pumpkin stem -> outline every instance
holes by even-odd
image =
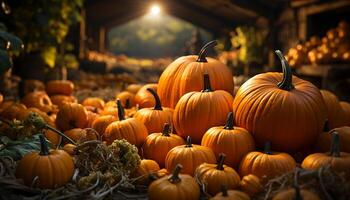
[[[340,157],[340,147],[339,140],[340,140],[338,132],[333,132],[332,135],[331,147],[330,154],[333,157]]]
[[[41,134],[39,136],[41,148],[40,155],[44,156],[49,155],[49,151],[45,137]]]
[[[227,116],[226,124],[225,125],[224,129],[231,130],[235,129],[234,128],[234,123],[233,112],[229,112]]]
[[[49,125],[46,124],[46,129],[50,130],[58,134],[62,137],[67,140],[74,145],[77,145],[76,142],[69,137],[65,135],[65,134]]]
[[[192,143],[191,138],[189,135],[186,140],[186,146],[184,147],[193,147]]]
[[[179,176],[179,174],[183,167],[181,164],[177,164],[175,168],[172,173],[172,174],[168,180],[172,183],[174,183],[175,184],[180,182],[181,180]]]
[[[269,141],[265,143],[264,148],[264,153],[267,154],[271,155],[272,154],[271,149],[271,142]]]
[[[124,109],[121,103],[120,99],[117,99],[117,103],[118,113],[118,117],[120,121],[125,120],[125,114]]]
[[[125,102],[125,108],[128,108],[126,109],[130,108],[130,99],[128,97]]]
[[[296,170],[295,174],[294,175],[294,181],[293,186],[295,190],[295,200],[301,200],[304,198],[301,196],[300,189],[298,181],[299,174],[299,170]]]
[[[151,88],[147,88],[147,92],[148,90],[153,96],[155,100],[155,103],[154,110],[163,110],[162,107],[160,99],[157,93]]]
[[[283,80],[276,85],[281,89],[289,91],[293,89],[294,89],[294,85],[292,83],[292,72],[290,67],[284,56],[280,50],[276,50],[275,52],[279,58],[281,62],[283,74]]]
[[[329,120],[327,119],[326,118],[325,123],[323,128],[323,132],[329,132],[330,130],[329,124]]]
[[[169,132],[170,134],[170,124],[169,123],[165,123],[163,127],[162,136],[166,136],[169,137],[170,136]]]
[[[207,62],[206,55],[206,50],[211,46],[216,46],[217,44],[217,40],[212,40],[214,41],[211,41],[204,45],[201,49],[198,54],[198,57],[196,61],[199,62]]]
[[[228,196],[227,187],[226,185],[221,185],[221,189],[220,187],[222,194],[222,196],[227,197]]]
[[[209,92],[213,91],[211,87],[210,78],[209,79],[209,74],[204,74],[203,77],[203,84],[204,82],[203,86],[203,90],[200,92]]]
[[[225,157],[227,156],[223,153],[221,153],[220,152],[219,157],[216,169],[220,170],[224,170],[224,166],[223,168]]]

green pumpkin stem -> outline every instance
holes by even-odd
[[[333,157],[340,157],[340,146],[339,142],[340,138],[338,132],[333,132],[332,135],[331,147],[330,154]]]
[[[221,185],[221,189],[220,187],[222,194],[222,196],[227,197],[228,195],[227,186],[225,185]]]
[[[40,134],[39,136],[41,149],[40,151],[40,155],[44,156],[49,155],[49,151],[46,140],[44,136],[45,135]]]
[[[207,62],[206,55],[206,50],[211,46],[216,46],[217,44],[217,40],[212,40],[214,41],[211,41],[204,45],[201,49],[198,54],[198,57],[196,61],[199,62]]]
[[[179,174],[183,167],[181,164],[177,164],[174,170],[173,170],[172,174],[168,180],[172,183],[177,183],[181,181],[180,176],[179,178]]]
[[[294,89],[294,85],[292,83],[292,72],[290,67],[284,56],[280,50],[276,50],[275,52],[279,58],[281,62],[283,74],[283,80],[276,85],[281,89],[289,91],[293,89]]]
[[[117,103],[118,113],[118,117],[120,121],[125,120],[125,114],[124,109],[121,103],[120,99],[117,99]]]
[[[271,142],[269,141],[267,142],[265,142],[264,149],[264,153],[267,154],[271,155],[272,154],[271,149]]]
[[[298,200],[303,200],[303,198],[301,194],[299,185],[298,180],[299,174],[299,170],[296,170],[295,174],[294,175],[294,181],[293,186],[295,190],[295,198],[293,199]]]
[[[223,168],[225,157],[227,156],[223,153],[221,153],[220,152],[219,157],[216,169],[220,170],[224,170],[224,166]]]
[[[209,79],[209,74],[204,74],[203,77],[203,88],[202,92],[209,92],[213,91],[211,87],[210,78]]]
[[[330,130],[329,124],[329,120],[327,119],[326,119],[324,124],[323,131],[324,132],[329,132]]]
[[[227,116],[226,124],[225,125],[224,129],[231,130],[235,129],[234,128],[234,123],[233,112],[229,112]]]
[[[128,97],[125,102],[125,108],[128,108],[126,109],[130,108],[130,99]]]
[[[155,103],[154,110],[163,110],[162,107],[160,99],[157,93],[151,88],[147,88],[147,92],[148,90],[153,96],[155,100]]]
[[[162,134],[162,136],[166,136],[169,137],[170,136],[169,132],[170,134],[170,124],[169,123],[165,123],[163,127]]]
[[[186,140],[186,146],[184,147],[193,147],[192,143],[191,138],[189,135]]]

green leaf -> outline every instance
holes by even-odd
[[[4,73],[5,72],[12,66],[12,62],[11,62],[8,54],[7,51],[3,50],[0,49],[0,74]]]

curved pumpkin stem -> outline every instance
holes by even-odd
[[[163,110],[162,107],[160,99],[157,93],[151,88],[147,88],[147,92],[148,90],[153,96],[155,100],[155,103],[154,110]]]
[[[284,56],[280,50],[276,50],[275,52],[279,58],[281,62],[283,74],[283,80],[276,85],[281,89],[289,91],[293,89],[294,89],[294,85],[292,83],[292,72],[290,67]]]
[[[220,170],[224,170],[224,166],[223,168],[225,157],[227,156],[223,153],[221,153],[220,152],[219,157],[216,169]]]
[[[170,182],[175,184],[176,183],[180,182],[181,180],[179,176],[179,174],[183,167],[181,164],[177,164],[175,168],[172,173],[171,177],[168,179]]]
[[[296,170],[294,176],[294,181],[293,186],[295,190],[295,198],[293,199],[297,200],[301,200],[303,199],[300,192],[300,189],[298,181],[299,173],[300,173],[299,170]]]
[[[120,99],[117,99],[117,103],[118,113],[118,117],[120,121],[125,120],[125,114],[124,109],[121,103]]]
[[[211,92],[214,90],[212,90],[210,81],[209,74],[204,74],[203,77],[203,90],[200,92]]]
[[[204,45],[201,49],[198,54],[198,57],[196,61],[199,62],[207,62],[206,55],[206,50],[211,46],[216,46],[217,44],[217,40],[212,40],[214,41],[211,41]]]
[[[170,134],[170,124],[169,123],[165,123],[163,127],[162,133],[162,137],[163,136],[169,137],[170,136],[169,132]]]
[[[40,154],[40,155],[45,156],[49,155],[49,151],[45,137],[41,134],[39,136],[41,149]]]
[[[235,129],[234,128],[234,123],[233,112],[229,112],[227,116],[226,124],[225,125],[224,129],[231,130]]]
[[[333,157],[340,157],[340,149],[339,140],[340,140],[338,132],[336,132],[336,131],[332,133],[332,137],[330,155]]]
[[[269,141],[265,143],[264,148],[264,153],[270,155],[272,155],[271,148],[271,142]]]
[[[221,189],[220,187],[222,194],[222,196],[227,197],[228,196],[227,187],[226,185],[221,185]]]
[[[193,147],[192,143],[191,138],[189,135],[186,140],[186,146],[184,147]]]

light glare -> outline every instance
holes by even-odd
[[[153,5],[150,10],[151,15],[156,16],[157,14],[158,16],[161,10],[159,5]]]

